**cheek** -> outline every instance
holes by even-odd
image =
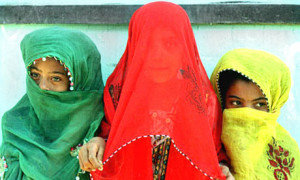
[[[230,102],[226,101],[225,102],[225,109],[228,109],[233,108],[232,104]]]
[[[177,70],[181,68],[182,66],[182,61],[184,61],[183,56],[184,55],[180,52],[179,52],[173,51],[175,52],[171,52],[167,55],[169,55],[168,58],[166,58],[168,62],[166,62],[171,70]]]
[[[38,85],[39,85],[40,81],[39,79],[34,79],[32,78],[34,82]]]
[[[51,89],[53,91],[59,92],[68,91],[68,87],[63,86],[59,86],[59,87],[56,86]]]
[[[65,81],[67,82],[64,82],[61,86],[62,91],[68,91],[69,89],[69,83],[70,85],[69,81]]]
[[[68,81],[64,81],[64,82],[53,84],[52,85],[52,91],[61,92],[70,90],[69,89],[69,82]]]
[[[61,87],[62,91],[68,91],[69,89],[69,85],[67,84],[65,84]]]
[[[260,108],[255,108],[258,110],[268,112],[268,108],[265,106]]]

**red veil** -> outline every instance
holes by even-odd
[[[103,172],[97,171],[92,173],[93,179],[127,179],[132,180],[139,179],[148,180],[153,179],[152,162],[152,149],[151,138],[155,135],[161,135],[171,138],[172,144],[170,148],[166,174],[166,179],[224,179],[219,168],[218,162],[224,159],[225,155],[222,151],[220,139],[222,116],[220,106],[200,59],[189,19],[185,11],[180,6],[165,2],[154,2],[143,6],[134,13],[130,22],[127,46],[125,51],[114,71],[108,79],[104,91],[105,110],[107,121],[102,124],[102,137],[108,137],[107,143],[104,155],[104,168]]]

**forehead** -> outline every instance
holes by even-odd
[[[264,96],[259,86],[254,83],[250,81],[249,82],[239,79],[237,80],[236,80],[229,86],[228,90],[228,94],[235,93],[236,95],[243,96],[249,96],[264,97]]]
[[[56,60],[52,59],[47,59],[46,61],[40,60],[36,61],[32,66],[37,68],[41,70],[54,71],[64,71],[64,68],[62,64],[60,64],[60,62]]]

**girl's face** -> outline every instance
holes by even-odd
[[[234,108],[247,107],[259,110],[268,112],[267,100],[260,89],[255,83],[251,82],[247,82],[243,80],[235,80],[230,86],[227,91],[225,99],[225,108],[227,109]]]
[[[145,70],[146,76],[152,80],[157,83],[161,83],[165,82],[169,80],[177,74],[181,65],[181,61],[183,56],[183,48],[178,39],[177,35],[172,31],[166,28],[156,28],[151,34],[150,38],[150,42],[148,45],[148,50],[146,56],[145,66]]]
[[[46,61],[39,60],[34,64],[31,65],[30,70],[30,75],[31,77],[41,89],[51,91],[58,91],[56,92],[68,91],[69,85],[69,80],[67,74],[67,73],[64,69],[63,65],[61,65],[58,60],[57,62],[56,60],[51,58],[47,58]]]

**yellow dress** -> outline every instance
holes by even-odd
[[[224,100],[220,95],[219,78],[220,72],[231,70],[239,73],[246,77],[259,86],[268,101],[269,112],[261,111],[249,108],[241,108],[225,109],[223,112],[223,126],[221,138],[226,150],[226,152],[231,161],[233,174],[236,180],[300,180],[300,152],[296,141],[291,136],[277,121],[282,106],[287,101],[291,85],[291,79],[288,67],[279,59],[275,56],[263,51],[247,49],[235,49],[225,54],[218,63],[211,77],[211,81],[220,101]]]

